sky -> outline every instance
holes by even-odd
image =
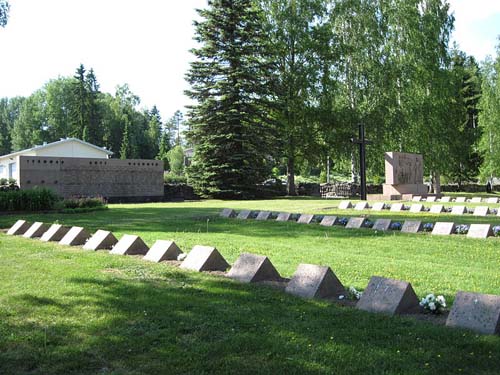
[[[182,93],[189,87],[183,78],[193,57],[188,51],[195,46],[193,21],[197,16],[195,9],[205,7],[208,0],[9,0],[11,8],[9,21],[5,29],[0,29],[0,97],[28,96],[51,79],[61,76],[72,76],[81,62],[87,69],[93,68],[103,92],[114,93],[117,85],[127,83],[133,93],[141,97],[141,105],[150,108],[156,104],[164,120],[170,118],[176,110],[185,111],[184,105],[191,103]],[[455,29],[452,40],[457,42],[462,50],[482,61],[488,55],[494,55],[500,28],[500,0],[449,0],[455,19]]]

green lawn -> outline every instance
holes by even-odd
[[[0,233],[0,374],[109,373],[119,374],[286,373],[365,373],[374,374],[497,373],[500,366],[500,337],[482,335],[403,317],[386,317],[319,301],[306,301],[265,286],[243,285],[221,277],[182,271],[167,264],[150,264],[137,257],[123,257],[6,236]],[[360,212],[336,210],[338,202],[312,199],[281,199],[269,201],[216,201],[131,205],[111,205],[109,210],[83,214],[21,215],[25,219],[85,226],[89,230],[108,229],[118,234],[138,234],[150,245],[157,239],[173,239],[186,252],[195,244],[216,246],[231,264],[241,252],[249,252],[267,255],[283,276],[291,276],[299,263],[329,265],[345,285],[363,289],[373,274],[410,281],[419,296],[432,292],[443,294],[450,303],[458,289],[500,295],[500,239],[472,240],[462,236],[434,237],[427,234],[410,235],[298,224],[221,219],[216,216],[225,207],[328,214],[350,216]],[[435,222],[437,215],[384,212],[369,217],[419,218]],[[497,217],[481,218],[439,215],[456,221],[500,223]],[[0,216],[0,228],[7,228],[21,216]]]

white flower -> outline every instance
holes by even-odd
[[[434,294],[428,294],[426,297],[426,298],[429,302],[433,302],[435,299],[435,298]]]
[[[432,311],[436,310],[436,306],[434,302],[429,302],[429,306],[428,304],[430,310]]]
[[[182,253],[178,255],[177,259],[178,261],[182,261],[186,258],[187,254],[186,253]]]
[[[346,297],[343,295],[339,295],[338,298],[340,300],[342,300]]]
[[[427,302],[428,301],[424,298],[422,298],[420,302],[420,306],[425,306]]]
[[[446,302],[444,296],[440,295],[439,295],[436,299],[439,304],[443,307],[446,307]]]

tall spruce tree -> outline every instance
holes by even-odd
[[[213,0],[208,2],[208,8],[198,11],[203,20],[195,23],[196,33],[195,39],[200,43],[201,47],[191,50],[197,59],[192,64],[186,77],[192,88],[186,93],[198,103],[190,107],[188,115],[191,129],[187,135],[195,146],[195,152],[188,176],[191,183],[200,195],[210,197],[250,197],[255,195],[256,184],[266,179],[269,175],[270,142],[272,138],[272,125],[268,116],[270,77],[271,68],[268,60],[266,36],[261,29],[262,15],[251,0]]]

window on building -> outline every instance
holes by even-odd
[[[14,178],[16,177],[17,167],[15,162],[13,163],[9,163],[9,170],[8,177],[10,178]]]
[[[0,178],[4,178],[6,177],[5,174],[5,167],[4,165],[0,165]]]

